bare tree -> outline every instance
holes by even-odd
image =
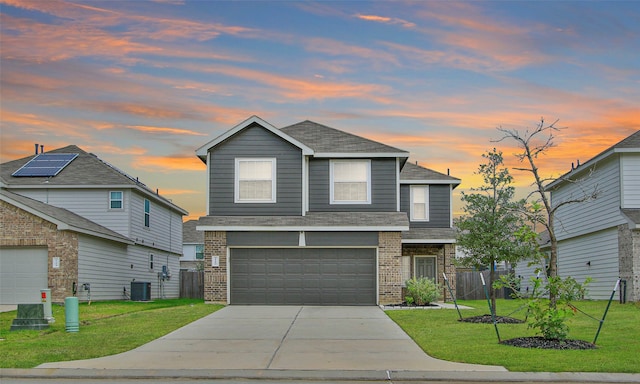
[[[497,128],[504,136],[496,141],[514,140],[522,152],[514,154],[518,160],[527,166],[514,168],[516,170],[528,172],[532,175],[534,190],[528,195],[527,200],[533,195],[538,195],[537,203],[541,203],[543,210],[542,214],[536,209],[530,212],[530,219],[543,225],[549,233],[551,247],[548,270],[548,278],[554,278],[558,276],[557,265],[557,255],[558,243],[556,235],[556,214],[559,209],[567,205],[585,202],[596,199],[599,193],[599,189],[597,185],[588,190],[583,189],[581,195],[571,197],[565,200],[552,202],[545,185],[555,180],[549,177],[542,177],[536,163],[539,155],[547,153],[554,145],[555,133],[564,128],[557,127],[558,119],[550,124],[546,124],[543,117],[534,129],[521,132],[515,129]],[[576,183],[582,180],[571,179],[566,175],[562,177],[566,182]],[[550,299],[554,307],[556,298],[552,291]],[[589,177],[593,172],[593,168],[588,171]]]

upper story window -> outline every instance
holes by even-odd
[[[123,192],[121,191],[110,191],[109,194],[109,209],[114,210],[122,210],[124,206],[123,205]]]
[[[330,194],[331,204],[371,204],[371,164],[370,160],[334,160],[330,162]]]
[[[237,158],[235,164],[235,203],[276,203],[276,158]]]
[[[410,213],[412,221],[429,221],[429,188],[428,184],[423,186],[411,186],[410,191],[411,207],[411,211]]]
[[[144,199],[144,226],[148,228],[150,227],[150,202],[148,199]]]

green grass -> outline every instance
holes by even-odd
[[[498,340],[493,324],[479,324],[459,322],[456,310],[391,310],[386,313],[407,332],[430,356],[445,360],[469,363],[505,366],[509,371],[538,372],[599,372],[640,373],[640,303],[622,305],[613,301],[597,341],[597,350],[549,350],[521,348],[498,344]],[[569,338],[593,342],[599,323],[579,312],[569,320],[570,331]],[[526,324],[498,324],[498,329],[502,340],[535,335],[534,330],[528,329]],[[526,314],[524,310],[510,314],[521,306],[522,302],[518,300],[498,300],[497,307],[498,315],[524,319]],[[576,307],[597,319],[601,319],[607,304],[607,301],[586,301],[577,303]],[[463,318],[490,313],[486,301],[462,301],[458,304],[474,307],[474,310],[461,310]]]
[[[111,302],[94,302],[90,305],[83,303],[79,305],[79,317],[80,323],[79,332],[75,333],[66,332],[64,310],[63,306],[53,305],[53,314],[55,321],[49,329],[40,331],[32,330],[9,331],[12,322],[16,315],[16,311],[0,313],[0,368],[31,368],[43,363],[94,358],[115,354],[130,350],[169,333],[174,330],[220,309],[221,305],[204,304],[202,300],[182,299],[172,299],[149,302],[115,301]]]

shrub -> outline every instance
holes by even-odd
[[[580,284],[572,277],[568,277],[564,279],[557,277],[552,277],[545,280],[539,279],[531,278],[534,288],[530,297],[525,298],[530,316],[528,324],[529,328],[537,329],[544,338],[549,339],[565,340],[568,336],[569,329],[566,323],[569,317],[574,316],[575,308],[570,302],[583,299],[587,291],[587,286],[592,279],[587,278],[584,283]],[[519,282],[512,277],[506,276],[501,276],[501,280],[495,283],[493,287],[511,287],[513,290]],[[554,303],[548,299],[552,293],[558,300]],[[517,295],[519,292],[514,290]]]
[[[439,297],[439,293],[441,289],[440,285],[435,283],[432,279],[426,278],[417,279],[413,278],[406,281],[407,295],[405,299],[410,306],[413,302],[417,305],[426,305],[434,301]]]

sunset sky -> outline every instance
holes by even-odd
[[[197,148],[254,114],[280,128],[307,119],[410,151],[412,162],[463,179],[454,196],[456,213],[460,213],[459,192],[478,185],[477,169],[482,154],[495,146],[503,152],[509,166],[515,166],[513,142],[492,142],[502,136],[495,128],[531,129],[544,117],[549,123],[559,118],[556,147],[539,161],[543,176],[560,176],[579,158],[582,163],[640,128],[640,1],[611,2],[545,1],[456,2],[452,1],[334,1],[312,2],[276,1],[40,1],[0,0],[0,83],[1,162],[33,155],[35,143],[44,144],[45,150],[75,144],[131,174],[190,212],[190,219],[205,215],[205,165],[194,155]],[[512,172],[522,193],[532,181],[524,174]]]

